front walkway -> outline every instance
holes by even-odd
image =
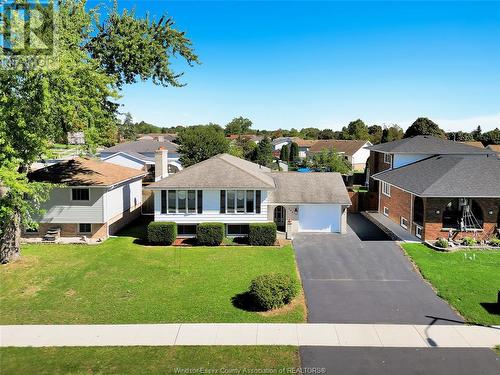
[[[361,347],[464,348],[490,348],[500,344],[500,327],[491,327],[456,325],[397,325],[375,324],[228,324],[142,324],[120,325],[22,325],[0,326],[0,347],[90,346],[162,346],[185,345],[277,345],[347,347]]]
[[[412,242],[421,242],[421,239],[413,235],[399,225],[388,218],[381,213],[377,212],[365,212],[362,214],[385,232],[392,238],[397,241]]]

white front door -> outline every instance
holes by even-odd
[[[299,232],[340,232],[341,224],[341,206],[334,204],[326,205],[319,204],[315,205],[299,205]]]

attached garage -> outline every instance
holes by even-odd
[[[341,232],[341,222],[342,210],[341,205],[335,204],[311,204],[309,205],[299,205],[298,214],[298,232]]]

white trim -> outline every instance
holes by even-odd
[[[423,227],[419,225],[415,224],[415,236],[418,238],[422,239]],[[419,233],[420,230],[420,235]]]
[[[405,217],[401,216],[400,217],[400,226],[405,229],[408,229],[409,221]],[[407,223],[408,224],[404,224],[403,221],[406,221]]]
[[[388,209],[385,205],[383,208],[383,214],[388,217],[389,217],[389,207]]]
[[[382,193],[388,197],[391,197],[391,190],[390,192],[391,185],[389,183],[382,181],[382,185],[381,187]]]
[[[384,154],[383,160],[385,164],[388,164],[392,166],[392,162],[393,158],[391,153],[384,153],[383,156]],[[388,157],[389,160],[387,160],[387,155]]]

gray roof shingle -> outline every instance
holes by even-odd
[[[431,155],[439,155],[452,154],[456,155],[481,154],[492,154],[490,150],[483,149],[462,143],[431,136],[422,135],[403,139],[391,142],[379,144],[369,147],[369,150],[390,153],[422,154]]]
[[[270,202],[277,203],[308,203],[317,204],[321,203],[351,205],[350,199],[342,177],[339,173],[325,172],[324,173],[318,172],[305,173],[293,172],[274,172],[270,174],[276,182],[276,190],[271,193],[269,198]]]
[[[378,173],[372,176],[376,180],[383,181],[423,197],[500,197],[500,159],[492,155],[465,156],[455,155],[440,155],[398,168]]]
[[[270,169],[259,165],[233,156],[228,154],[220,154],[211,158],[191,166],[182,170],[177,173],[152,184],[148,186],[153,189],[169,188],[176,189],[181,188],[214,189],[226,188],[239,189],[275,189],[274,179],[267,173]]]
[[[101,151],[103,153],[128,152],[127,153],[135,152],[138,153],[153,153],[161,147],[165,149],[169,152],[177,153],[177,149],[178,145],[168,141],[161,142],[153,140],[140,140],[118,144],[112,147],[107,148]]]

